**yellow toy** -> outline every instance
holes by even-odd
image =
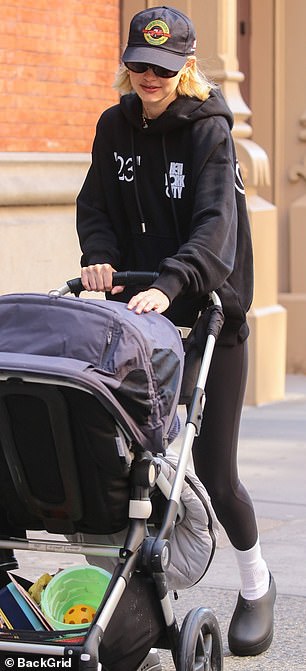
[[[95,615],[96,610],[92,607],[88,605],[82,604],[77,604],[69,608],[66,612],[63,620],[65,624],[80,624],[91,623]]]
[[[50,581],[51,581],[52,577],[49,573],[45,573],[30,587],[28,591],[30,595],[35,601],[38,605],[40,605],[42,592]]]

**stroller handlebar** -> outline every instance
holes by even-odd
[[[159,275],[157,272],[141,271],[125,271],[121,272],[117,272],[113,274],[113,286],[121,285],[130,287],[137,286],[149,286],[155,282]]]
[[[158,277],[158,273],[149,271],[122,271],[122,272],[113,272],[113,286],[117,286],[121,285],[129,287],[138,286],[149,287]],[[49,295],[54,296],[63,296],[69,293],[79,296],[82,291],[85,291],[80,278],[76,278],[69,280],[62,286],[49,292]]]
[[[122,271],[113,273],[113,286],[123,285],[128,287],[139,286],[147,287],[153,284],[159,275],[157,272],[145,271]],[[78,297],[81,292],[85,290],[82,284],[80,276],[78,277],[67,281],[64,285],[56,289],[51,290],[48,295],[58,297],[71,293]],[[208,293],[213,304],[221,308],[222,308],[221,302],[218,294],[214,291]]]

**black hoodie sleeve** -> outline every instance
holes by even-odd
[[[98,123],[92,151],[92,163],[76,201],[77,207],[77,231],[82,251],[81,265],[85,266],[97,263],[109,263],[116,269],[120,264],[120,255],[118,243],[114,228],[107,212],[106,197],[107,199],[108,180],[113,178],[113,184],[115,181],[112,172],[113,159],[108,134],[105,130],[104,116],[103,114]]]
[[[181,293],[196,296],[202,296],[220,287],[233,271],[236,253],[237,227],[237,212],[235,194],[235,164],[232,148],[232,140],[229,129],[215,117],[194,123],[193,138],[193,208],[189,239],[181,245],[176,254],[163,260],[160,266],[160,276],[154,285],[165,293],[171,301]],[[201,130],[201,124],[205,124],[205,134]],[[212,127],[207,134],[207,123]],[[209,149],[206,145],[209,137]],[[206,144],[202,147],[202,139]]]

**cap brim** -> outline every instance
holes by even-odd
[[[142,62],[160,66],[174,71],[178,71],[183,67],[189,57],[168,52],[164,49],[160,49],[157,47],[141,47],[134,46],[132,47],[127,47],[122,56],[122,62]]]

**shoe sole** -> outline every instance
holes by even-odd
[[[243,647],[236,647],[233,643],[233,646],[229,641],[229,648],[233,655],[238,656],[255,656],[260,654],[266,651],[270,646],[272,642],[273,638],[273,630],[269,633],[268,637],[256,645]]]

